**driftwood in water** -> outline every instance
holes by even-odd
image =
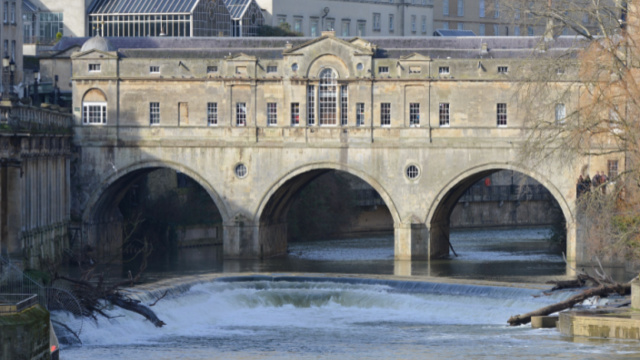
[[[161,327],[166,324],[159,319],[153,311],[148,307],[142,304],[137,301],[122,297],[118,294],[110,296],[106,299],[115,305],[127,310],[138,313],[143,316],[157,327]]]
[[[550,281],[546,284],[552,284],[556,285],[550,290],[553,291],[564,289],[570,289],[581,288],[588,285],[590,286],[594,286],[598,285],[598,282],[594,281],[594,278],[588,275],[584,274],[579,274],[576,279],[563,281]]]
[[[611,294],[616,294],[625,295],[630,293],[631,284],[616,284],[609,285],[601,285],[597,287],[584,290],[568,299],[558,303],[550,305],[532,312],[527,313],[523,315],[516,315],[509,318],[508,323],[512,326],[526,324],[530,322],[532,316],[544,316],[570,308],[575,305],[582,302],[587,299],[596,296],[607,296]]]

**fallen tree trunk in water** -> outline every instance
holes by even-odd
[[[113,295],[106,298],[115,305],[127,310],[137,313],[143,316],[157,327],[161,327],[165,325],[165,323],[157,317],[155,313],[148,307],[136,301],[129,299],[124,298],[118,295]]]
[[[508,323],[512,326],[526,324],[530,322],[532,316],[544,316],[570,308],[575,305],[582,302],[587,299],[596,296],[605,296],[616,293],[622,295],[630,294],[630,284],[613,284],[611,285],[603,285],[593,288],[584,290],[580,293],[575,295],[568,299],[558,303],[550,305],[532,312],[527,313],[523,315],[516,315],[509,318]]]

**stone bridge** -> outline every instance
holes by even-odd
[[[24,260],[27,267],[37,268],[44,265],[44,261],[59,261],[65,249],[69,247],[70,203],[70,179],[69,175],[71,148],[71,115],[68,111],[62,112],[56,107],[42,108],[22,105],[7,100],[0,102],[0,254]]]
[[[442,39],[385,40],[339,39],[329,32],[316,39],[247,39],[234,43],[227,39],[141,40],[118,39],[117,46],[102,38],[92,38],[72,57],[75,135],[78,157],[73,169],[73,213],[82,219],[84,239],[107,252],[123,226],[117,205],[133,183],[155,169],[168,168],[188,175],[207,191],[223,218],[224,255],[228,258],[265,258],[287,252],[287,213],[298,190],[328,170],[344,171],[361,179],[378,191],[394,219],[395,259],[426,259],[449,254],[449,217],[458,199],[470,185],[497,170],[515,170],[534,179],[547,188],[559,205],[567,225],[567,257],[580,262],[586,261],[583,245],[576,240],[575,181],[583,166],[595,166],[587,161],[572,168],[550,162],[534,168],[520,163],[518,150],[526,131],[523,114],[519,114],[514,84],[505,73],[520,66],[536,42],[527,38],[509,39],[510,52],[501,53],[500,39]],[[572,44],[557,42],[547,53],[565,51]],[[447,45],[464,49],[453,59]]]

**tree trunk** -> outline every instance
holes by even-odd
[[[567,309],[591,297],[598,296],[606,296],[613,293],[617,293],[623,295],[630,293],[630,284],[616,284],[612,285],[602,285],[595,288],[588,289],[581,292],[564,301],[521,315],[516,315],[509,318],[508,323],[512,326],[530,323],[532,316],[544,316]]]

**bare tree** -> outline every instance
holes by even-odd
[[[502,3],[507,18],[517,25],[542,27],[544,33],[532,57],[536,61],[527,61],[513,79],[517,84],[518,109],[525,125],[526,139],[521,148],[522,161],[535,167],[551,160],[575,172],[575,178],[582,176],[585,181],[576,183],[579,225],[591,254],[612,262],[623,256],[634,260],[640,258],[640,199],[639,189],[640,179],[640,83],[640,52],[636,43],[640,36],[636,3],[613,0],[514,0]],[[568,51],[552,52],[553,44],[562,44]],[[562,33],[574,36],[558,38]],[[606,181],[601,180],[601,174],[607,177]]]

